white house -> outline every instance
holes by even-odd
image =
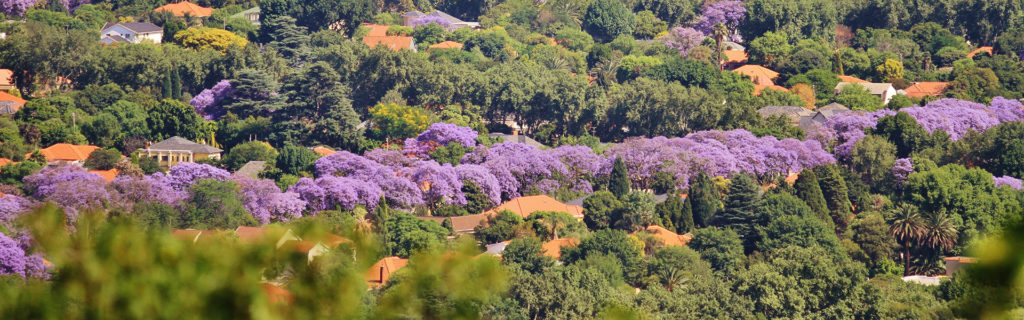
[[[231,17],[238,17],[243,18],[247,20],[256,25],[260,25],[259,15],[260,15],[260,7],[254,7],[238,13]]]
[[[868,90],[871,94],[879,97],[883,100],[883,104],[888,104],[892,97],[896,95],[897,91],[891,83],[865,83],[843,82],[839,82],[835,88],[835,94],[838,95],[846,85],[854,84],[859,85]]]
[[[151,23],[145,22],[112,23],[108,22],[103,27],[100,32],[101,40],[104,44],[111,44],[121,42],[132,43],[152,42],[150,43],[160,44],[163,37],[163,32],[162,28]]]

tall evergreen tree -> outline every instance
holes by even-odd
[[[165,76],[163,80],[162,88],[162,98],[165,99],[169,99],[173,98],[172,91],[172,82],[170,73],[166,73]]]
[[[621,157],[617,157],[614,163],[612,172],[611,173],[611,179],[609,183],[609,191],[613,193],[618,199],[630,191],[630,182],[627,170]]]
[[[179,72],[177,68],[172,68],[170,75],[171,76],[170,80],[171,90],[171,98],[178,100],[180,100],[182,96],[181,78]]]
[[[808,204],[815,215],[824,221],[829,222],[832,220],[829,214],[829,210],[821,190],[817,176],[812,170],[805,170],[800,173],[798,178],[794,184],[795,195]]]
[[[268,34],[268,46],[277,50],[284,57],[288,59],[293,59],[301,55],[301,53],[306,47],[310,39],[307,28],[296,25],[296,19],[290,16],[284,15],[269,21],[263,28],[269,30]]]
[[[721,206],[721,198],[717,189],[710,176],[700,171],[689,189],[688,199],[692,211],[692,215],[695,226],[702,228],[707,226],[710,219]]]
[[[713,218],[714,225],[726,228],[730,228],[734,230],[740,235],[744,242],[745,247],[752,248],[755,239],[755,226],[759,225],[759,216],[757,210],[758,204],[760,203],[762,190],[752,177],[746,174],[737,174],[732,177],[731,185],[726,199],[724,205],[724,210]]]
[[[287,96],[287,104],[282,112],[275,112],[276,121],[281,127],[277,134],[301,138],[306,145],[321,144],[342,148],[354,148],[362,134],[362,130],[358,127],[360,123],[359,116],[353,108],[351,102],[347,97],[349,88],[341,83],[340,75],[326,62],[316,62],[305,66],[287,79],[283,88]]]
[[[380,238],[382,245],[382,252],[384,256],[391,256],[393,251],[390,245],[391,241],[390,233],[387,227],[387,221],[391,215],[390,209],[385,198],[382,195],[372,217],[373,230]]]
[[[824,197],[837,232],[837,234],[842,234],[848,227],[852,204],[850,203],[848,189],[845,181],[841,175],[837,166],[833,164],[816,167],[814,170],[819,180],[819,186]]]
[[[694,223],[691,208],[688,201],[683,201],[680,195],[675,193],[670,193],[665,201],[656,205],[656,212],[661,220],[662,226],[674,232],[681,233],[690,232],[693,228]]]

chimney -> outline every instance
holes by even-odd
[[[514,136],[518,136],[519,131],[517,129],[513,129],[511,135]]]

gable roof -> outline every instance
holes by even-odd
[[[748,55],[745,51],[737,50],[726,50],[722,50],[725,57],[723,63],[728,64],[746,63],[748,60]]]
[[[759,96],[763,93],[764,90],[768,89],[786,92],[789,92],[790,90],[784,87],[772,84],[770,85],[755,84],[754,95]]]
[[[489,214],[481,213],[482,214],[468,215],[464,216],[444,217],[431,216],[427,217],[419,217],[422,219],[433,221],[443,224],[446,219],[450,219],[452,221],[453,231],[460,233],[473,233],[475,227],[484,224]]]
[[[841,104],[834,102],[818,108],[817,107],[816,111],[849,111],[850,109]]]
[[[537,195],[533,196],[525,196],[516,198],[508,201],[492,209],[485,212],[485,214],[495,214],[504,210],[508,210],[524,218],[535,212],[544,211],[564,212],[574,217],[579,218],[583,218],[583,208],[579,206],[565,204],[557,200],[546,195]]]
[[[276,247],[278,248],[290,241],[301,241],[301,239],[295,235],[291,229],[282,229],[258,227],[240,226],[233,231],[238,236],[239,240],[245,243],[255,243],[260,241],[267,236],[280,234],[281,236],[275,243]]]
[[[317,146],[319,147],[314,147],[312,150],[321,156],[327,156],[335,153],[337,152],[332,149],[327,147],[321,146]]]
[[[645,232],[662,241],[665,246],[684,246],[692,239],[693,235],[689,234],[680,235],[676,233],[657,225],[651,225],[646,228]]]
[[[8,102],[6,103],[0,103],[0,114],[14,114],[24,106],[27,101],[23,99],[16,96],[10,94],[4,91],[0,91],[0,102]]]
[[[440,17],[445,19],[452,23],[460,23],[465,22],[440,10],[435,10],[426,15],[427,16],[431,16]]]
[[[563,247],[569,246],[574,247],[579,244],[579,240],[574,238],[562,238],[558,239],[554,239],[546,242],[542,245],[543,254],[558,260],[561,256],[561,251]]]
[[[840,82],[862,83],[869,83],[869,81],[868,81],[851,76],[843,75],[839,75],[838,77],[840,80]]]
[[[89,172],[97,174],[102,177],[102,178],[108,182],[112,181],[116,178],[120,171],[118,169],[114,168],[115,169],[103,170],[90,170]]]
[[[150,145],[147,149],[158,151],[189,151],[195,153],[219,153],[223,150],[204,144],[200,144],[178,136],[174,136],[165,140]]]
[[[889,89],[896,90],[891,83],[856,83],[874,95],[884,95]],[[835,92],[838,93],[846,86],[853,83],[847,82],[839,82],[835,88]]]
[[[377,262],[366,271],[364,275],[368,285],[371,288],[377,287],[386,284],[391,275],[408,264],[408,259],[400,258],[396,256],[391,256],[383,258]]]
[[[413,37],[407,36],[385,36],[381,37],[377,36],[364,36],[363,43],[372,48],[376,47],[379,45],[383,45],[388,48],[395,51],[405,49],[411,50],[413,47]]]
[[[127,29],[137,33],[144,33],[161,32],[164,30],[162,28],[151,23],[147,22],[125,22],[119,23],[107,22],[101,29],[101,33],[112,27],[119,25]]]
[[[291,292],[277,285],[269,283],[262,283],[261,288],[266,295],[268,300],[272,304],[287,304],[292,302],[294,298]]]
[[[85,161],[93,151],[99,148],[98,146],[86,145],[76,145],[65,143],[58,143],[38,151],[49,161]],[[25,157],[27,158],[31,157],[31,153]]]
[[[184,1],[176,3],[170,3],[154,9],[154,12],[168,12],[176,16],[184,16],[187,14],[193,17],[207,17],[211,16],[214,10],[213,8],[208,8],[197,5],[188,1]]]
[[[465,46],[463,44],[458,42],[452,41],[448,40],[450,41],[445,41],[429,46],[429,49],[461,49]]]
[[[907,96],[913,98],[921,98],[927,96],[934,96],[942,94],[949,85],[949,82],[917,82],[909,87],[903,89]]]
[[[235,172],[234,175],[240,176],[244,176],[252,178],[258,178],[259,174],[265,170],[266,165],[266,161],[249,161]]]
[[[770,80],[773,80],[779,77],[779,73],[765,67],[759,65],[747,64],[737,68],[731,71],[741,74],[750,78],[756,82],[757,79],[764,77]]]
[[[367,34],[363,37],[383,37],[387,36],[387,31],[389,30],[390,26],[366,23],[366,24],[361,25],[368,28],[369,30]]]
[[[768,117],[778,115],[786,116],[792,123],[799,123],[802,117],[806,117],[813,116],[814,112],[805,108],[802,106],[767,106],[756,110],[763,117]]]
[[[103,37],[100,41],[105,44],[109,44],[120,43],[128,42],[128,40],[121,36],[117,34],[110,34],[112,35],[107,35]]]
[[[993,47],[991,46],[982,46],[972,51],[965,56],[968,58],[972,58],[976,55],[982,52],[984,52],[990,55],[994,54],[993,53]]]

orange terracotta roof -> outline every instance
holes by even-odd
[[[985,52],[990,55],[994,54],[993,53],[993,47],[991,46],[983,46],[978,48],[967,54],[966,58],[972,58],[979,53],[984,52]]]
[[[89,172],[95,173],[101,176],[105,180],[108,182],[114,180],[119,173],[119,169],[113,168],[115,169],[103,170],[90,170]]]
[[[262,283],[261,288],[267,296],[269,302],[273,304],[283,303],[285,304],[293,302],[293,295],[287,290],[279,286],[269,283]]]
[[[429,49],[462,49],[464,45],[461,43],[453,41],[443,41],[445,42],[438,43],[430,46]]]
[[[172,3],[154,9],[154,12],[168,12],[176,16],[184,17],[187,14],[192,17],[207,17],[211,16],[214,10],[213,8],[208,8],[197,5],[187,1],[182,1],[184,2]]]
[[[318,146],[313,148],[313,151],[321,156],[327,156],[335,153],[336,151],[327,147],[322,146]]]
[[[325,242],[325,244],[333,249],[343,243],[352,243],[352,241],[343,237],[332,234],[330,234],[326,237]]]
[[[0,167],[5,166],[5,165],[13,163],[14,162],[10,159],[6,158],[0,158]]]
[[[800,172],[796,172],[789,174],[785,179],[786,183],[790,185],[793,185],[799,177]]]
[[[289,241],[289,243],[294,246],[292,247],[295,251],[304,253],[308,253],[319,244],[317,242],[309,241]]]
[[[392,274],[408,264],[408,260],[394,256],[386,257],[380,260],[368,269],[364,275],[368,285],[371,288],[378,287],[386,284]]]
[[[93,151],[99,148],[98,146],[86,145],[76,145],[65,143],[58,143],[38,151],[49,161],[85,161]],[[26,155],[26,159],[31,157],[31,153]]]
[[[13,71],[9,69],[0,69],[0,86],[12,86],[14,85],[13,80]]]
[[[871,82],[865,80],[854,77],[853,76],[839,75],[838,77],[840,80],[840,82],[862,83],[869,83]]]
[[[12,101],[16,104],[18,109],[23,106],[27,102],[26,100],[10,94],[4,91],[0,91],[0,101]]]
[[[763,77],[768,79],[773,80],[779,77],[779,73],[765,67],[758,65],[747,64],[739,67],[731,71],[741,74],[750,78],[754,80],[759,79]]]
[[[772,84],[773,85],[767,85],[755,84],[754,94],[759,97],[763,91],[763,90],[768,89],[781,91],[785,92],[789,92],[790,90],[784,87]]]
[[[542,250],[544,254],[555,259],[559,259],[561,256],[561,248],[569,246],[574,247],[579,244],[579,240],[574,238],[562,238],[558,239],[554,239],[550,241],[546,242],[542,245]]]
[[[725,58],[723,62],[725,64],[742,63],[746,63],[748,60],[748,55],[745,51],[735,50],[723,50],[723,55],[724,53]]]
[[[387,37],[387,32],[390,26],[374,24],[363,24],[363,26],[369,28],[369,32],[364,36],[373,37]]]
[[[203,231],[204,230],[188,229],[173,229],[171,235],[182,240],[194,242],[199,238]]]
[[[452,222],[452,227],[455,232],[473,232],[475,227],[484,224],[488,216],[494,213],[484,213],[473,215],[446,217],[438,217],[434,216],[428,217],[419,217],[426,220],[435,221],[443,225],[444,221],[449,218]]]
[[[949,85],[949,82],[916,82],[911,86],[903,89],[907,96],[913,98],[921,98],[927,96],[936,96],[942,94]]]
[[[253,243],[258,241],[266,234],[268,230],[261,227],[257,227],[239,226],[235,231],[241,241],[249,243]]]
[[[485,214],[495,214],[504,210],[508,210],[519,215],[524,218],[535,212],[542,211],[564,212],[577,218],[583,218],[583,208],[580,206],[565,204],[557,200],[546,195],[537,195],[533,196],[525,196],[516,198],[506,202],[492,209],[485,212]]]
[[[680,235],[657,225],[651,225],[646,228],[647,233],[662,241],[665,246],[685,246],[692,238],[692,234],[688,234]]]
[[[365,36],[363,39],[363,43],[373,48],[379,45],[383,45],[390,49],[397,51],[404,49],[412,49],[413,38],[409,36],[391,36],[377,37]]]

